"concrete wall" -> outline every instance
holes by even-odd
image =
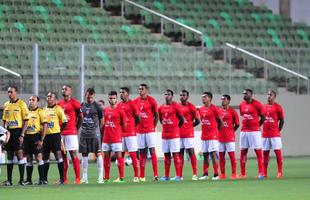
[[[310,139],[310,133],[309,129],[310,125],[310,106],[309,104],[310,100],[310,96],[306,95],[279,95],[277,100],[283,107],[285,111],[285,123],[284,128],[282,132],[283,144],[283,149],[284,155],[289,156],[306,155],[310,155],[310,147],[309,143]],[[242,95],[233,95],[231,105],[237,107],[242,99]],[[197,105],[201,105],[201,95],[191,95],[191,101]],[[196,150],[199,151],[200,149],[200,144],[199,140],[200,136],[200,125],[196,130],[196,136],[197,140],[196,145]],[[154,95],[159,103],[157,104],[163,104],[164,95]],[[214,95],[213,102],[214,104],[219,105],[220,103],[220,95]],[[262,102],[266,102],[267,97],[262,95],[258,95],[254,97]],[[160,148],[161,147],[160,136],[160,132],[158,135],[158,153],[162,155]],[[3,102],[8,98],[3,93],[0,97],[0,102],[3,106]],[[107,95],[97,95],[97,99],[103,99],[107,101]],[[23,95],[22,98],[26,100],[30,95]],[[158,131],[162,130],[160,124],[157,129]],[[239,136],[239,130],[236,135],[238,142]],[[178,95],[175,95],[175,100],[178,101]],[[137,95],[131,95],[134,97]]]

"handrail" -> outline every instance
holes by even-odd
[[[200,35],[201,35],[201,42],[202,48],[204,44],[203,39],[204,34],[200,31],[184,24],[177,21],[164,15],[150,9],[146,7],[136,3],[129,0],[125,0],[123,1],[122,2],[122,16],[124,16],[124,2],[126,2],[139,8],[157,16],[158,16],[162,19],[164,19],[168,21],[178,25]],[[162,29],[161,30],[163,35],[163,20],[161,20],[161,25]]]
[[[231,47],[229,48],[235,49],[239,51],[255,58],[262,61],[267,63],[273,66],[283,70],[294,75],[306,80],[309,81],[309,79],[308,77],[298,73],[292,70],[286,68],[280,65],[268,60],[257,55],[241,48],[236,46],[229,43],[226,43],[226,46]]]
[[[0,69],[9,73],[20,78],[22,78],[21,74],[18,73],[6,68],[2,66],[0,66]]]

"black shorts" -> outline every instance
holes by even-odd
[[[86,138],[80,137],[79,144],[79,153],[97,153],[101,151],[101,146],[100,137],[96,138]]]
[[[60,133],[56,133],[58,134],[47,134],[44,139],[43,148],[43,153],[45,154],[49,154],[51,152],[56,153],[57,151],[61,151],[61,137]]]
[[[25,154],[32,154],[30,155],[35,154],[42,153],[42,149],[38,149],[36,144],[41,138],[41,134],[26,134],[24,138],[24,150]]]
[[[23,148],[23,144],[20,144],[19,139],[20,135],[21,137],[22,130],[21,128],[18,128],[14,129],[8,129],[8,130],[10,133],[10,138],[8,142],[5,146],[5,150],[11,152],[17,151],[18,150],[22,150]]]

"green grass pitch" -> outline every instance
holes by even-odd
[[[208,199],[212,200],[223,199],[228,200],[239,199],[249,200],[264,199],[276,200],[297,199],[310,199],[310,157],[298,157],[294,158],[284,158],[284,179],[276,179],[276,163],[275,159],[270,159],[269,178],[264,180],[253,179],[257,172],[256,159],[250,159],[247,164],[248,180],[224,180],[214,181],[210,180],[204,181],[191,181],[191,167],[189,162],[185,162],[184,173],[184,180],[180,182],[152,182],[152,175],[151,162],[147,162],[147,182],[143,183],[132,183],[133,172],[131,167],[125,167],[126,183],[122,184],[111,183],[100,185],[96,183],[97,175],[96,163],[89,164],[89,184],[85,185],[73,185],[73,172],[72,165],[69,166],[69,184],[62,186],[58,186],[51,184],[58,179],[58,175],[56,164],[52,164],[50,168],[49,178],[50,182],[50,186],[30,186],[24,187],[20,186],[16,186],[18,175],[18,167],[14,166],[14,186],[8,188],[0,187],[0,198],[3,200],[33,200],[37,199],[48,200],[97,200],[101,199],[110,200],[115,199],[119,200],[123,199],[130,200],[163,200],[167,199],[172,200],[179,200]],[[117,178],[117,166],[112,164],[111,179]],[[2,172],[0,176],[0,180],[6,180],[6,174],[5,166],[1,166]],[[163,175],[163,162],[159,160],[159,174]],[[35,165],[33,181],[37,181],[37,170]],[[226,162],[227,176],[230,172],[229,161]],[[171,172],[174,176],[174,168],[172,164]],[[201,160],[199,163],[199,172],[201,172]],[[212,166],[210,171],[212,174]]]

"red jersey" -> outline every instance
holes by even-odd
[[[199,118],[199,114],[197,110],[196,109],[195,105],[189,102],[185,105],[182,105],[180,102],[179,105],[184,117],[184,123],[180,128],[180,138],[193,138],[194,136],[194,128],[193,123],[194,119],[198,119]]]
[[[227,108],[229,109],[224,109],[222,106],[219,110],[221,115],[221,117],[223,124],[221,129],[219,132],[219,142],[234,142],[235,140],[235,135],[234,126],[235,124],[239,125],[239,117],[237,113],[233,108],[229,107]]]
[[[247,101],[242,101],[240,105],[239,106],[240,113],[242,117],[242,126],[241,131],[245,132],[249,132],[258,131],[260,130],[259,121],[260,121],[259,116],[262,115],[263,115],[263,108],[262,104],[258,101],[254,99],[249,103],[245,102]]]
[[[266,103],[263,107],[266,118],[263,125],[263,132],[262,136],[265,138],[276,137],[280,137],[280,133],[278,125],[278,121],[281,119],[284,119],[284,112],[282,108],[278,103],[275,103],[271,105],[267,104]]]
[[[169,105],[164,104],[160,106],[158,110],[159,114],[159,118],[161,119],[162,127],[162,139],[169,139],[180,138],[180,130],[178,126],[179,122],[179,120],[178,116],[183,116],[179,106],[176,102],[173,102]]]
[[[135,117],[139,115],[139,112],[135,104],[132,100],[127,101],[129,102],[122,102],[124,101],[119,102],[117,106],[124,110],[126,117],[126,126],[124,130],[123,131],[122,135],[123,137],[134,136],[136,135],[135,124]]]
[[[104,115],[105,123],[104,128],[103,143],[110,143],[108,144],[115,143],[122,143],[122,129],[121,124],[125,124],[126,122],[126,117],[124,111],[119,107],[112,109],[110,107],[106,107],[104,110]]]
[[[64,135],[77,135],[77,126],[76,128],[77,122],[77,117],[81,112],[81,105],[79,101],[74,98],[72,98],[68,101],[66,101],[63,99],[57,103],[63,109],[65,114],[68,121],[66,126],[64,130],[63,130],[61,134]]]
[[[137,133],[142,133],[140,134],[153,132],[155,131],[154,120],[154,112],[157,112],[157,105],[156,101],[153,97],[149,96],[148,95],[146,99],[142,99],[141,97],[136,98],[134,101],[140,113],[140,118],[141,120],[137,127]]]
[[[220,113],[218,109],[215,105],[211,104],[210,108],[203,105],[199,110],[199,114],[200,114],[202,130],[201,139],[204,140],[218,140],[218,127],[217,118],[220,118]]]

